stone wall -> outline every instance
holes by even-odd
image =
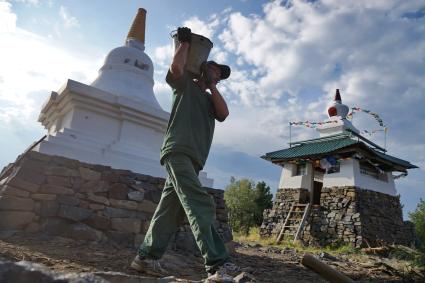
[[[360,214],[362,226],[362,235],[367,241],[366,245],[378,246],[382,243],[396,243],[410,246],[416,237],[412,223],[403,220],[402,209],[399,196],[392,196],[367,190],[359,190],[357,200],[358,198],[358,210]]]
[[[360,246],[362,242],[362,235],[361,231],[362,227],[360,220],[360,214],[357,210],[356,191],[356,187],[334,187],[330,188],[322,188],[320,202],[320,206],[312,207],[307,221],[302,239],[307,244],[322,246],[344,244],[350,244],[354,246]]]
[[[266,209],[263,214],[263,222],[260,228],[260,236],[264,237],[268,237],[272,236],[276,237],[279,233],[281,229],[287,215],[291,207],[294,202],[299,203],[307,203],[309,199],[309,194],[308,190],[304,189],[279,189],[276,194],[272,209]]]
[[[402,220],[402,211],[399,198],[386,194],[354,187],[333,187],[329,188],[322,188],[320,202],[320,206],[313,206],[306,221],[303,232],[300,238],[305,244],[321,246],[348,244],[356,247],[371,246],[378,246],[384,244],[402,244],[410,246],[414,244],[415,240],[414,228],[411,224]],[[270,236],[274,237],[278,234],[293,201],[298,199],[295,190],[279,189],[273,208],[265,213],[260,233],[264,237]],[[305,195],[305,189],[297,189],[301,195]]]
[[[22,231],[31,233],[38,232],[69,237],[80,240],[95,241],[111,241],[121,245],[132,246],[137,246],[141,243],[148,228],[151,218],[160,199],[165,180],[131,172],[127,170],[118,170],[105,166],[82,163],[76,160],[33,152],[29,152],[10,170],[3,170],[3,177],[0,183],[0,231]],[[216,205],[216,218],[215,225],[225,242],[232,240],[231,230],[227,222],[227,212],[224,204],[223,191],[208,188],[209,194],[214,198]],[[197,253],[197,249],[189,226],[186,220],[180,228],[171,244],[176,248],[180,248]]]

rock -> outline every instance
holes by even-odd
[[[149,190],[145,192],[145,199],[151,201],[153,201],[155,203],[159,203],[161,196],[162,192],[160,190],[154,189],[156,190]]]
[[[143,242],[145,237],[145,234],[136,234],[134,240],[134,248],[138,248]]]
[[[60,235],[64,234],[64,232],[71,223],[71,221],[65,219],[54,217],[49,217],[44,220],[42,224],[43,229],[50,235]]]
[[[134,234],[140,233],[141,229],[141,221],[140,219],[128,218],[112,218],[111,221],[111,228],[118,231],[126,232],[131,233],[136,233]]]
[[[139,202],[144,200],[144,192],[136,191],[132,191],[132,192],[127,193],[128,199],[136,201],[140,201]]]
[[[68,226],[66,230],[66,234],[62,235],[76,240],[95,241],[99,241],[103,240],[105,236],[104,236],[102,232],[92,228],[89,226],[83,223],[76,223]]]
[[[36,194],[31,194],[31,198],[35,200],[55,200],[57,196],[58,195],[52,194],[46,194],[34,193]]]
[[[119,272],[115,272],[111,271],[105,272],[101,271],[99,272],[94,272],[93,274],[97,276],[101,277],[106,280],[110,283],[146,283],[173,282],[177,282],[176,280],[172,281],[160,281],[164,278],[158,278],[143,276],[132,275]]]
[[[93,214],[88,219],[84,221],[86,224],[96,229],[101,230],[106,230],[109,228],[111,221],[110,219],[106,217]]]
[[[105,205],[100,204],[90,203],[89,206],[90,209],[95,211],[99,210],[103,210],[105,207]]]
[[[90,210],[84,208],[71,206],[65,205],[60,205],[58,213],[58,216],[61,217],[72,220],[77,221],[82,221],[90,218],[93,214]]]
[[[138,208],[138,203],[134,201],[126,200],[122,200],[110,199],[110,202],[113,207],[122,208],[132,210],[137,210]]]
[[[32,222],[35,216],[36,215],[32,212],[24,211],[0,211],[0,230],[22,229],[27,225]]]
[[[66,187],[70,187],[71,185],[70,180],[68,176],[47,176],[47,183],[50,184],[58,186]]]
[[[60,166],[49,166],[44,172],[44,174],[49,176],[49,175],[74,177],[79,177],[80,175],[78,171],[74,169],[70,169],[66,167]]]
[[[96,181],[88,181],[83,184],[80,189],[81,192],[105,192],[109,191],[109,185],[107,182],[98,180]]]
[[[104,211],[105,216],[113,218],[138,218],[141,220],[145,220],[147,219],[147,215],[146,214],[142,212],[134,211],[123,209],[118,208],[106,207]]]
[[[9,195],[14,196],[26,198],[29,197],[30,194],[31,193],[25,190],[22,190],[9,185],[5,185],[1,191],[1,194],[5,195]]]
[[[137,210],[144,212],[151,213],[153,214],[155,212],[157,205],[157,204],[151,201],[147,200],[143,200],[142,202],[138,204]]]
[[[337,259],[336,257],[329,254],[325,252],[321,252],[319,255],[319,257],[325,259],[333,261],[338,261],[338,257]]]
[[[129,233],[116,231],[107,231],[106,234],[108,238],[117,244],[123,246],[133,248],[134,240],[134,235],[133,233]]]
[[[113,199],[122,200],[126,200],[127,198],[127,194],[129,193],[129,189],[127,186],[127,185],[120,183],[115,183],[110,187],[109,194],[109,198]]]
[[[33,183],[20,179],[17,177],[9,176],[11,177],[8,178],[7,185],[15,187],[26,191],[34,193],[38,191],[41,185]]]
[[[70,195],[74,194],[74,191],[71,189],[66,187],[49,184],[44,184],[46,185],[42,185],[40,189],[40,192],[45,193],[55,194],[66,195]]]
[[[34,202],[32,199],[26,198],[21,198],[5,195],[7,196],[0,196],[0,210],[15,210],[32,211],[34,208]]]
[[[65,195],[59,195],[57,198],[58,203],[72,206],[76,206],[79,205],[80,201],[77,197]]]
[[[110,201],[105,197],[96,195],[92,193],[88,193],[87,198],[87,199],[92,201],[95,202],[103,204],[107,206],[111,205],[110,204]]]
[[[99,181],[101,178],[101,173],[85,167],[79,167],[78,169],[80,173],[82,179],[88,181]]]
[[[44,172],[43,174],[44,170],[45,167],[43,162],[28,160],[26,160],[21,166],[15,167],[10,177],[15,178],[16,178],[35,184],[40,185],[44,183],[45,179]]]
[[[56,216],[59,208],[59,204],[55,201],[43,201],[41,202],[40,211],[40,216],[45,217],[47,217]]]
[[[67,273],[69,274],[61,273],[63,274],[52,272],[46,267],[42,265],[25,261],[21,261],[16,263],[5,261],[0,261],[0,281],[6,283],[24,283],[28,282],[57,283],[106,283],[109,282],[93,274],[83,274]]]
[[[253,283],[257,282],[257,281],[254,276],[248,273],[244,272],[241,273],[235,277],[233,279],[235,283]]]
[[[37,232],[41,230],[41,225],[38,223],[33,223],[35,222],[31,223],[25,228],[25,232],[32,233],[33,233]]]
[[[204,282],[205,283],[234,283],[234,282],[233,278],[229,275],[225,275],[227,274],[220,275],[217,271],[213,276],[208,277]]]

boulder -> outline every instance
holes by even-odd
[[[20,198],[12,196],[4,195],[6,196],[0,196],[0,210],[15,210],[32,211],[34,208],[34,202],[32,199],[26,198]]]
[[[27,225],[32,222],[35,216],[35,213],[26,211],[0,211],[0,230],[22,229]]]

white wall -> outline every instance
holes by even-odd
[[[296,164],[285,163],[283,167],[279,184],[279,188],[286,188],[290,189],[295,188],[304,188],[310,191],[313,186],[313,168],[311,163],[307,163],[306,170],[306,174],[298,176],[293,176],[296,171]]]
[[[355,186],[365,189],[383,193],[394,196],[397,194],[395,187],[394,180],[391,172],[387,172],[387,182],[373,178],[373,177],[366,175],[360,173],[360,166],[358,160],[354,160]]]
[[[336,173],[326,174],[324,174],[323,179],[323,187],[347,186],[354,186],[355,184],[354,178],[353,159],[348,159],[344,160],[340,160],[340,172]]]

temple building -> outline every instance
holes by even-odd
[[[409,162],[387,154],[385,149],[364,137],[347,118],[349,107],[343,104],[338,89],[333,103],[328,109],[329,118],[317,126],[320,137],[315,139],[291,142],[289,148],[267,153],[262,158],[282,167],[281,177],[273,208],[266,211],[260,234],[264,236],[273,236],[280,240],[287,238],[321,246],[345,243],[358,247],[365,246],[378,246],[382,244],[399,244],[412,245],[415,239],[412,223],[403,221],[400,199],[396,191],[394,179],[401,175],[407,174],[407,169],[418,168]]]

